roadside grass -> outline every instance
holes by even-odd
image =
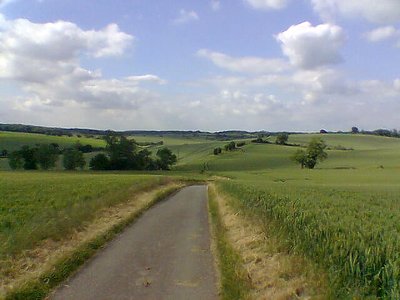
[[[0,258],[3,266],[5,258],[18,254],[22,251],[34,248],[41,241],[48,238],[57,240],[62,238],[69,233],[84,226],[86,222],[90,221],[101,208],[108,207],[125,201],[129,195],[153,188],[159,185],[166,183],[169,179],[163,176],[119,174],[98,173],[63,172],[0,172]]]
[[[239,257],[238,261],[245,273],[244,277],[248,282],[248,290],[245,299],[275,299],[279,300],[288,299],[329,299],[329,291],[326,274],[313,261],[295,253],[290,252],[285,242],[285,236],[276,231],[273,225],[269,222],[261,222],[242,207],[240,201],[223,193],[216,183],[209,186],[210,194],[213,194],[219,210],[219,216],[229,244]]]
[[[314,182],[299,184],[294,180],[287,180],[283,177],[276,181],[256,175],[251,179],[248,174],[244,180],[239,179],[221,182],[220,186],[224,192],[237,200],[242,210],[246,211],[255,218],[265,221],[272,220],[276,231],[280,233],[291,251],[302,254],[314,260],[328,272],[334,299],[364,299],[369,298],[400,299],[400,244],[399,240],[400,230],[397,222],[400,218],[400,206],[398,200],[400,186],[395,184],[377,184],[369,186],[367,182],[360,186],[356,183],[352,184],[340,184],[328,183],[322,178],[320,184]],[[317,176],[311,172],[304,172],[304,176]],[[292,178],[293,174],[286,173]]]
[[[18,285],[13,287],[6,292],[5,299],[9,300],[36,299],[44,299],[48,296],[50,292],[65,280],[107,243],[111,240],[139,217],[149,208],[155,204],[167,198],[181,188],[185,184],[181,183],[176,183],[149,193],[149,199],[138,205],[123,218],[118,213],[109,220],[111,225],[104,224],[104,220],[100,220],[102,227],[107,226],[104,230],[88,240],[83,239],[83,242],[78,241],[78,246],[74,246],[67,252],[62,252],[61,256],[57,257],[55,262],[49,264],[44,270],[40,270],[37,276],[32,277]],[[91,236],[90,225],[87,231],[87,235]],[[143,196],[140,195],[133,200],[134,201]]]
[[[215,191],[211,188],[209,188],[209,211],[211,219],[212,229],[216,242],[217,254],[218,258],[217,260],[220,273],[220,295],[222,299],[230,300],[233,299],[247,299],[251,287],[249,279],[242,265],[242,260],[239,254],[233,249],[228,240],[226,228],[224,226],[222,222]]]

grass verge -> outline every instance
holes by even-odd
[[[166,187],[157,192],[150,201],[136,210],[127,217],[119,221],[106,231],[91,239],[82,243],[75,249],[57,259],[50,269],[45,270],[37,277],[29,280],[9,290],[5,297],[6,300],[12,299],[14,300],[21,299],[43,299],[56,287],[66,279],[90,258],[101,248],[129,225],[135,221],[139,217],[150,207],[171,195],[183,187],[183,183]]]
[[[222,222],[216,197],[215,191],[210,184],[209,193],[209,211],[211,219],[212,229],[213,235],[216,242],[218,265],[220,273],[220,293],[221,299],[247,299],[251,286],[249,279],[242,265],[242,260],[240,256],[233,248],[228,241],[227,232]]]

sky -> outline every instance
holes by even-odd
[[[353,126],[367,130],[382,128],[400,130],[400,0],[121,0],[0,0],[0,123],[17,123],[47,126],[126,130],[201,130],[206,131],[239,130],[296,131],[341,130],[348,131]]]

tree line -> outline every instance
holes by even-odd
[[[110,134],[105,137],[107,145],[104,150],[104,153],[99,153],[90,160],[89,167],[92,170],[169,170],[177,161],[176,155],[169,149],[164,147],[158,150],[156,154],[156,158],[152,157],[152,152],[145,148],[141,149],[134,139],[129,139],[124,136],[119,136],[114,134]],[[78,143],[66,149],[60,149],[59,145],[54,143],[50,144],[42,144],[31,146],[26,145],[18,150],[7,154],[10,168],[14,170],[18,169],[33,170],[41,169],[48,170],[55,167],[60,155],[62,155],[62,164],[65,170],[70,170],[83,169],[86,164],[84,153],[91,152],[91,145],[83,146]]]

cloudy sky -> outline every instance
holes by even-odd
[[[0,0],[0,123],[19,123],[49,126],[76,127],[122,130],[127,129],[187,129],[215,131],[231,129],[276,131],[347,130],[353,126],[365,129],[388,128],[400,128],[400,0],[112,0]]]

